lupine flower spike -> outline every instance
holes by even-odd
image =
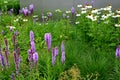
[[[64,42],[62,42],[61,49],[62,55],[61,60],[63,65],[65,62],[65,49]]]
[[[116,49],[116,58],[119,58],[120,56],[120,45],[118,45],[118,47]]]
[[[52,66],[56,65],[55,64],[56,60],[55,48],[53,48],[52,51]]]
[[[35,64],[36,66],[38,62],[38,53],[36,51],[33,55],[33,60]]]
[[[51,33],[45,33],[44,38],[45,39],[48,51],[50,50],[51,46],[52,38]]]
[[[72,17],[73,17],[75,12],[75,8],[73,6],[71,9]]]
[[[32,3],[30,6],[29,4],[29,9],[31,14],[33,14],[34,6]]]

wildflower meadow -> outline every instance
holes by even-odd
[[[0,2],[0,80],[120,80],[120,23],[120,9],[112,10],[112,4],[105,5],[107,7],[98,8],[94,8],[94,1],[89,2],[84,4],[78,4],[77,6],[73,5],[69,10],[64,11],[57,9],[54,11],[43,11],[37,15],[34,10],[35,9],[34,4],[29,4],[31,5],[21,8],[19,6],[19,0],[4,0]]]

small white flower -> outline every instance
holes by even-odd
[[[77,5],[78,8],[83,6],[81,5]]]
[[[34,15],[33,18],[39,17],[38,16],[38,15]]]
[[[92,7],[92,5],[87,5],[85,6],[87,9],[91,9]]]
[[[98,17],[99,16],[94,16],[91,14],[87,15],[89,16],[85,16],[88,18],[92,20],[92,21],[96,21]]]
[[[98,13],[98,11],[99,10],[95,9],[90,12],[92,13]]]
[[[5,27],[15,29],[17,27],[11,26],[7,26]]]
[[[56,10],[54,11],[56,12],[63,12],[59,9],[58,9]]]
[[[27,22],[29,20],[27,19],[23,19],[24,22]]]
[[[82,7],[81,10],[83,11],[87,9],[86,7]]]
[[[78,21],[76,22],[75,23],[75,24],[79,24],[79,21]]]
[[[92,19],[94,17],[92,16],[94,15],[90,14],[86,16],[87,18]]]
[[[111,11],[111,7],[105,7],[104,10],[107,11]]]
[[[115,27],[120,27],[120,24],[115,24]]]
[[[66,14],[71,13],[71,11],[66,11]]]
[[[20,19],[15,19],[14,22],[18,22],[19,20]]]
[[[82,13],[80,14],[84,14],[88,11],[84,10],[80,12]]]
[[[120,14],[120,10],[116,10],[116,13]]]
[[[81,16],[79,15],[81,14],[76,14],[77,17]]]
[[[107,14],[105,14],[100,17],[102,17],[101,20],[104,20],[108,18],[110,16]]]

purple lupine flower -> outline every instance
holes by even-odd
[[[116,49],[116,58],[119,58],[120,56],[120,45],[118,45],[118,47]]]
[[[20,55],[20,48],[18,46],[17,51],[18,58]]]
[[[9,66],[8,57],[8,52],[9,51],[5,50],[5,54],[6,60],[6,66]]]
[[[19,57],[15,51],[14,52],[14,61],[16,70],[16,74],[19,74]]]
[[[34,40],[34,35],[33,31],[30,31],[30,42],[33,42]]]
[[[12,27],[9,28],[11,32],[13,29]]]
[[[71,9],[71,13],[74,14],[75,12],[75,8],[73,6]]]
[[[93,0],[89,3],[93,6],[95,2],[95,0]]]
[[[22,14],[23,12],[23,10],[19,10],[19,14]]]
[[[65,48],[64,43],[63,41],[61,47],[61,52],[65,52]]]
[[[65,62],[65,52],[62,52],[62,56],[61,59],[63,65]]]
[[[55,56],[57,56],[59,52],[58,49],[58,47],[55,47]]]
[[[32,61],[33,57],[31,56],[33,55],[31,49],[29,49],[28,52],[28,60],[31,61]]]
[[[13,7],[12,9],[9,10],[13,13],[14,11]]]
[[[51,33],[45,33],[44,38],[46,42],[48,51],[49,51],[51,47],[51,43],[52,39]]]
[[[3,36],[5,32],[4,31],[3,29],[1,32],[1,33]]]
[[[35,44],[33,40],[31,43],[31,50],[33,54],[35,51]]]
[[[64,43],[63,41],[61,47],[62,56],[61,59],[63,65],[65,61],[65,48]]]
[[[14,51],[16,51],[17,47],[16,39],[16,35],[14,34],[12,39],[13,39]]]
[[[15,76],[12,72],[11,79],[14,80],[15,80]]]
[[[48,16],[51,17],[52,17],[52,12],[49,12]]]
[[[28,9],[26,8],[24,8],[22,9],[24,16],[28,16]]]
[[[2,70],[4,70],[5,64],[4,57],[1,53],[0,55],[0,62],[2,66]]]
[[[56,60],[55,48],[53,48],[52,51],[52,64],[54,67]]]
[[[36,63],[37,65],[38,59],[38,53],[36,52],[34,53],[33,54],[33,59],[34,63]]]
[[[19,35],[19,32],[17,30],[13,33],[16,35]]]
[[[12,15],[14,11],[13,8],[9,10],[8,14],[11,15]]]
[[[30,6],[29,4],[29,9],[32,15],[34,9],[34,5],[32,3]]]
[[[5,46],[6,48],[5,49],[7,53],[8,56],[9,52],[8,42],[6,38],[4,41],[5,42]]]

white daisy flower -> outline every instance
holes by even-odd
[[[23,19],[24,22],[27,22],[29,20],[27,19]]]
[[[71,13],[71,11],[66,11],[66,14]]]
[[[82,5],[77,5],[78,8],[82,7]]]
[[[115,27],[120,27],[120,24],[115,24]]]
[[[78,21],[76,22],[75,23],[75,24],[79,24],[79,21]]]
[[[81,14],[76,14],[77,17],[81,16],[79,15]]]
[[[84,14],[88,11],[84,10],[80,12],[82,13],[80,14]]]

